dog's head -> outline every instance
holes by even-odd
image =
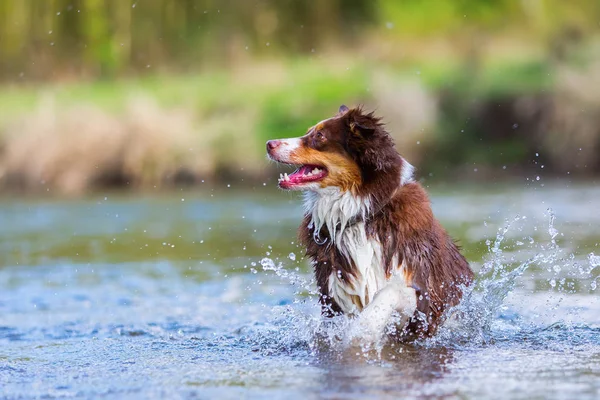
[[[359,108],[349,109],[343,104],[336,115],[311,127],[305,135],[298,138],[271,140],[267,142],[268,157],[277,162],[298,166],[297,170],[291,174],[282,175],[279,180],[279,187],[288,190],[310,190],[315,191],[329,187],[336,187],[345,192],[349,190],[356,194],[362,195],[373,191],[376,185],[381,190],[383,186],[395,188],[404,181],[412,179],[412,167],[395,151],[392,139],[385,130],[379,118],[375,117],[373,113],[365,113]]]

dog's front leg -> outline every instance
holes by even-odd
[[[391,283],[375,294],[373,299],[368,305],[357,317],[353,322],[353,325],[350,330],[350,340],[353,342],[359,341],[365,343],[375,343],[381,340],[385,333],[385,329],[393,313],[398,312],[401,317],[398,325],[401,327],[405,326],[414,314],[417,307],[417,303],[416,292],[414,288],[407,287],[402,283]]]

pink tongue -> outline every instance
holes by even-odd
[[[304,167],[302,167],[288,176],[291,182],[296,182],[301,181],[301,178],[303,174],[303,171]]]
[[[299,176],[300,175],[304,175],[309,172],[311,171],[311,167],[304,165],[306,166],[302,166],[298,171]]]
[[[311,171],[311,166],[305,166],[307,165],[300,167],[297,171],[290,175],[289,174],[290,181],[295,182],[299,182],[303,181],[303,176],[307,173]]]

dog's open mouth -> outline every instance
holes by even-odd
[[[284,189],[288,189],[307,183],[315,182],[321,180],[327,176],[327,170],[323,167],[312,165],[301,165],[297,170],[290,174],[280,174],[279,183],[279,187]]]

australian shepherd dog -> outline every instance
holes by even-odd
[[[277,162],[298,167],[294,173],[280,175],[279,184],[280,189],[304,191],[304,218],[299,229],[299,237],[313,266],[323,314],[328,317],[343,314],[356,318],[362,336],[370,340],[378,340],[392,334],[401,339],[432,336],[443,321],[445,310],[459,303],[464,288],[472,281],[473,273],[456,245],[433,215],[427,193],[413,177],[414,168],[396,150],[392,139],[379,118],[358,108],[350,109],[342,105],[337,115],[316,124],[303,137],[267,141],[268,157]]]

